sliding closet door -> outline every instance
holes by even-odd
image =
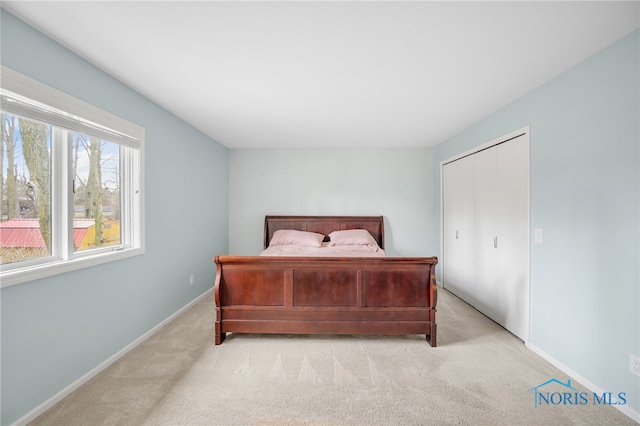
[[[443,264],[443,287],[447,289],[472,305],[475,300],[474,269],[474,238],[475,228],[474,205],[475,201],[474,188],[474,163],[472,157],[466,157],[444,165],[443,173],[443,257],[448,260]]]
[[[502,300],[504,291],[503,284],[496,277],[497,261],[498,257],[497,250],[498,241],[497,236],[498,193],[497,148],[495,146],[479,152],[473,156],[475,164],[474,174],[475,184],[475,263],[475,276],[476,294],[475,307],[489,317],[500,323],[503,302]]]
[[[496,279],[504,290],[501,298],[497,299],[500,303],[499,310],[501,317],[500,324],[523,340],[528,341],[529,319],[529,293],[530,201],[530,160],[529,135],[525,134],[513,140],[498,146],[497,153],[498,174],[497,185],[498,208],[496,221],[498,238]]]
[[[443,165],[443,286],[522,339],[528,342],[529,314],[529,201],[530,161],[528,132],[522,132],[497,141],[492,145],[485,146],[466,156]]]

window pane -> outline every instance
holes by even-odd
[[[51,256],[51,127],[41,123],[9,114],[2,114],[2,134],[0,164],[2,171],[2,181],[0,185],[1,196],[0,247],[0,265]]]
[[[122,241],[120,225],[121,215],[121,202],[120,145],[78,133],[69,133],[73,159],[74,191],[74,212],[73,235],[75,252],[103,247],[120,245]]]

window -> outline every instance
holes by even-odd
[[[5,286],[144,253],[143,201],[143,170],[144,129],[138,126],[6,68],[2,66],[0,166],[0,271],[1,285]]]

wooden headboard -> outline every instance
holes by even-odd
[[[266,249],[275,231],[282,229],[289,229],[314,232],[327,235],[333,231],[339,230],[358,229],[364,229],[368,230],[377,242],[380,248],[384,249],[384,221],[382,216],[270,216],[265,216],[264,239],[264,248]]]

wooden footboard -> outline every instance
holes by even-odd
[[[387,335],[424,334],[431,345],[436,347],[436,313],[437,291],[435,280],[436,257],[416,258],[398,258],[386,257],[364,258],[272,257],[268,256],[217,256],[213,259],[217,267],[215,286],[216,320],[215,327],[215,345],[222,343],[227,333],[330,334],[383,334]]]

